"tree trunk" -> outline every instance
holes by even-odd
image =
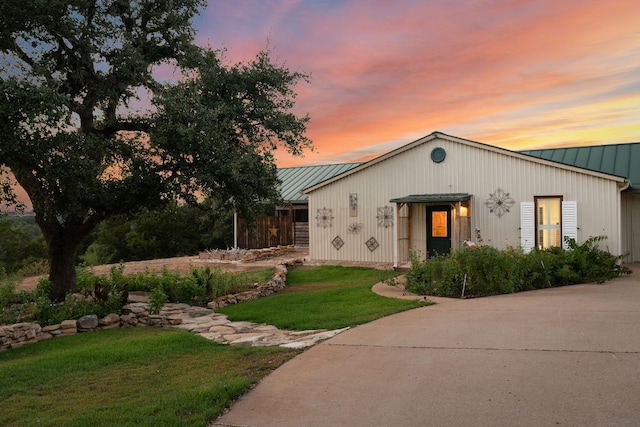
[[[79,240],[65,238],[66,232],[62,232],[53,237],[49,244],[49,256],[50,268],[49,279],[52,283],[49,297],[54,301],[59,301],[64,300],[66,293],[70,291],[75,292],[78,290],[76,280],[76,252],[79,245]]]
[[[36,211],[36,220],[45,238],[48,248],[48,256],[50,265],[49,278],[52,284],[49,296],[52,301],[59,301],[63,300],[68,292],[75,292],[78,290],[76,280],[76,256],[77,250],[83,238],[90,232],[94,225],[93,223],[86,223],[62,225],[56,220],[45,221]]]
[[[77,222],[69,221],[64,223],[55,218],[47,218],[41,213],[43,209],[36,209],[34,204],[34,210],[36,214],[36,222],[40,228],[47,243],[50,266],[49,279],[52,284],[49,296],[53,302],[63,300],[68,292],[74,292],[78,291],[76,279],[76,254],[82,240],[106,216],[97,214],[83,216],[86,220]]]

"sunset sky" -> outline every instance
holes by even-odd
[[[317,150],[300,159],[279,155],[280,166],[345,162],[371,158],[437,130],[449,134],[513,150],[640,141],[640,5],[637,0],[386,0],[209,0],[207,8],[196,21],[198,43],[228,50],[226,57],[231,62],[250,61],[260,49],[270,48],[277,63],[311,75],[311,83],[297,85],[297,112],[311,115],[308,133]]]

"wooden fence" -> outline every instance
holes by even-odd
[[[293,226],[291,216],[283,216],[277,217],[273,216],[257,218],[255,229],[251,230],[248,226],[246,221],[242,219],[238,219],[238,244],[240,248],[247,249],[254,249],[278,246],[292,245],[294,243],[293,236]]]

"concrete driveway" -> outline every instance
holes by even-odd
[[[280,367],[216,421],[213,425],[267,427],[304,426],[640,426],[640,266],[634,265],[634,274],[602,284],[581,285],[486,298],[463,300],[438,299],[439,304],[395,315],[354,328],[316,346]]]

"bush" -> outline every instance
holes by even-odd
[[[584,281],[601,283],[624,274],[629,274],[632,272],[621,263],[623,256],[616,257],[607,251],[601,250],[598,246],[600,242],[606,239],[605,235],[588,238],[583,244],[579,245],[572,239],[566,239],[570,251],[567,251],[569,267],[575,271]]]
[[[158,286],[151,293],[149,299],[149,314],[158,314],[162,308],[168,301],[168,297],[163,291],[162,287]]]
[[[14,273],[35,261],[46,259],[47,254],[45,242],[43,236],[33,236],[22,222],[20,217],[15,218],[0,218],[0,269],[4,269],[6,273]]]
[[[5,323],[13,323],[17,322],[19,315],[16,305],[20,301],[17,293],[15,283],[6,280],[0,283],[0,324]]]
[[[151,293],[150,309],[157,313],[166,302],[185,303],[192,305],[204,305],[217,297],[247,290],[257,282],[263,283],[271,279],[275,269],[265,269],[251,272],[229,273],[207,267],[200,269],[192,269],[187,275],[165,269],[158,273],[149,271],[127,275],[123,273],[125,265],[121,264],[111,268],[110,275],[95,275],[84,265],[77,269],[78,294],[70,294],[60,303],[53,303],[48,297],[51,284],[48,279],[40,279],[36,291],[16,293],[16,284],[0,268],[0,324],[9,324],[21,321],[37,321],[43,326],[58,323],[63,320],[76,319],[88,314],[96,314],[99,318],[111,313],[119,313],[126,302],[129,291],[145,291]]]
[[[483,296],[516,292],[535,289],[581,283],[596,282],[600,283],[631,272],[628,268],[621,265],[622,256],[618,257],[600,249],[598,245],[606,237],[593,237],[579,245],[572,239],[567,240],[568,250],[553,248],[542,250],[534,250],[526,254],[519,248],[508,247],[505,251],[488,246],[483,246],[453,251],[449,256],[432,258],[421,261],[419,252],[411,252],[410,257],[411,267],[407,277],[407,290],[418,294],[446,296]]]
[[[45,259],[36,259],[26,264],[17,271],[17,274],[22,277],[28,277],[39,276],[44,275],[49,273],[49,261]]]

